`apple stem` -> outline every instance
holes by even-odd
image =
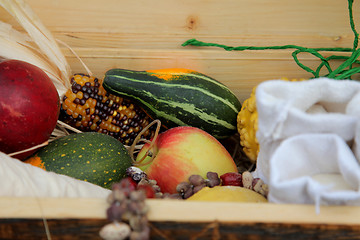
[[[129,149],[129,153],[133,163],[133,165],[137,166],[141,166],[145,165],[149,163],[155,158],[156,154],[153,154],[153,152],[151,152],[151,150],[154,144],[155,143],[159,133],[161,125],[161,121],[157,119],[156,119],[145,127],[136,137]],[[147,142],[145,143],[150,143],[150,145],[147,151],[144,155],[140,160],[136,161],[134,155],[135,146],[136,146],[138,142],[141,142],[139,141]],[[150,141],[145,139],[141,139],[142,134],[150,128],[150,127],[155,124],[157,124],[157,126],[153,139]],[[148,161],[144,162],[145,158],[149,156],[151,156],[151,157]]]

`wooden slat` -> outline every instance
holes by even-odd
[[[57,218],[61,219],[70,218],[100,218],[104,219],[105,217],[107,205],[105,199],[93,199],[83,198],[79,199],[71,198],[22,198],[2,197],[0,200],[4,207],[0,212],[0,218]]]
[[[130,34],[150,34],[154,36],[158,34],[172,35],[185,34],[189,36],[207,35],[212,36],[240,36],[244,34],[275,35],[306,35],[339,36],[351,34],[348,24],[347,1],[332,1],[320,0],[315,2],[311,0],[296,1],[274,0],[270,1],[264,0],[255,1],[249,0],[242,0],[236,1],[230,0],[218,1],[214,0],[196,1],[156,0],[156,3],[143,0],[134,1],[128,0],[121,1],[115,0],[107,0],[101,4],[96,0],[28,0],[33,9],[53,32],[101,32],[107,34],[115,33]],[[355,13],[359,13],[358,3],[354,2]]]
[[[97,239],[101,240],[99,234],[100,228],[108,222],[104,219],[47,219],[46,223],[48,227],[49,233],[46,231],[43,219],[13,219],[0,219],[0,239],[4,239],[11,240],[9,239],[18,240],[22,239],[31,240],[42,240],[69,239],[73,240],[82,239]]]
[[[308,47],[352,47],[354,36],[350,32],[345,34],[323,35],[310,33],[298,35],[294,34],[286,34],[278,35],[258,33],[246,33],[240,34],[214,35],[202,34],[176,33],[172,34],[168,33],[157,33],[156,35],[149,33],[143,33],[139,34],[133,33],[117,33],[89,32],[74,32],[63,31],[59,32],[53,32],[55,37],[69,44],[74,47],[111,48],[134,49],[182,49],[181,44],[190,39],[195,38],[202,41],[224,44],[231,46],[267,46],[293,44]],[[348,30],[349,24],[345,24],[343,29]]]
[[[276,204],[267,203],[263,204],[257,203],[206,202],[174,200],[151,199],[146,201],[150,208],[148,216],[150,221],[159,222],[175,221],[176,222],[207,222],[218,221],[224,223],[240,223],[253,224],[258,222],[267,223],[300,224],[325,224],[358,225],[360,228],[360,208],[348,206],[321,206],[320,213],[316,213],[314,206],[310,205]],[[76,218],[83,219],[103,219],[107,216],[105,214],[108,206],[105,199],[98,199],[44,198],[39,199],[29,198],[0,198],[0,204],[3,208],[0,212],[0,218],[37,218],[58,219]]]
[[[325,239],[329,240],[336,239],[360,239],[360,211],[359,207],[343,206],[321,206],[319,215],[315,211],[315,207],[310,205],[299,205],[260,203],[199,202],[192,201],[151,199],[146,201],[150,208],[148,216],[151,233],[151,239],[235,239],[269,239],[273,240],[286,239]],[[29,198],[0,198],[0,204],[2,208],[0,212],[0,239],[47,239],[45,226],[47,226],[52,239],[99,239],[99,231],[107,222],[105,212],[108,207],[104,199],[76,199],[46,198],[39,199]]]
[[[214,222],[197,223],[171,222],[150,222],[150,227],[151,231],[150,236],[150,240],[188,240],[231,239],[272,240],[301,240],[308,239],[331,240],[339,240],[360,239],[360,230],[358,226],[348,225],[336,225],[318,224],[306,225],[275,223],[237,224]],[[109,222],[103,219],[47,219],[46,223],[52,240],[59,239],[100,239],[99,234],[100,229]],[[0,235],[1,239],[37,239],[35,240],[47,239],[44,223],[42,219],[0,219]]]

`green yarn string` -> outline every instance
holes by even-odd
[[[324,66],[326,68],[328,73],[322,76],[324,76],[335,79],[351,79],[351,76],[357,73],[360,73],[360,67],[353,67],[354,64],[360,64],[360,60],[357,60],[360,54],[360,49],[357,49],[359,40],[359,35],[355,28],[355,25],[353,17],[353,0],[348,0],[348,8],[349,12],[350,24],[352,30],[354,34],[354,40],[352,48],[310,48],[294,45],[270,46],[240,46],[234,47],[216,43],[210,43],[204,42],[194,39],[190,39],[183,43],[182,46],[188,46],[188,45],[204,47],[217,47],[222,48],[227,51],[263,50],[296,49],[292,52],[292,56],[297,65],[306,71],[312,74],[314,78],[321,77],[320,72]],[[321,60],[321,62],[318,67],[314,70],[307,66],[301,63],[298,57],[298,53],[308,53],[312,55]],[[333,52],[352,52],[351,56],[332,55],[328,57],[324,57],[320,52],[322,51]],[[331,69],[330,62],[332,60],[342,60],[344,61],[339,67],[334,70]]]
[[[357,48],[358,47],[359,35],[356,30],[355,27],[355,25],[353,17],[353,0],[348,0],[348,6],[350,22],[350,25],[355,37],[354,39],[353,50],[355,51]]]

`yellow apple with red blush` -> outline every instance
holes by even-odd
[[[144,165],[138,167],[147,174],[148,178],[156,180],[158,185],[163,193],[176,193],[176,187],[180,182],[187,181],[190,175],[197,174],[205,178],[208,171],[217,172],[219,176],[225,173],[232,172],[237,172],[237,167],[233,159],[227,150],[216,138],[199,128],[187,126],[181,126],[166,130],[165,132],[159,134],[151,148],[149,143],[145,144],[137,156],[136,161],[138,163],[142,162]]]

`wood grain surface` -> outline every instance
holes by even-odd
[[[195,223],[177,222],[150,222],[151,232],[150,239],[155,240],[218,240],[222,239],[231,240],[239,239],[264,240],[287,240],[291,239],[298,240],[308,240],[312,239],[331,240],[339,240],[360,239],[360,228],[356,225],[348,225],[302,224],[266,223],[259,222],[257,223],[244,223],[240,224],[212,222]],[[32,239],[36,240],[49,239],[100,239],[99,232],[102,227],[109,222],[103,219],[48,219],[46,222],[50,235],[46,234],[43,219],[0,219],[0,235],[1,239]]]
[[[148,216],[149,220],[155,222],[166,222],[170,221],[181,222],[211,222],[216,221],[230,223],[255,223],[259,222],[268,223],[298,224],[357,225],[360,227],[360,208],[353,206],[321,206],[318,213],[314,205],[279,204],[269,203],[247,203],[225,202],[209,202],[155,199],[148,199],[146,202],[150,209]],[[107,206],[106,199],[74,198],[28,198],[2,197],[0,200],[0,218],[6,219],[15,218],[25,218],[66,219],[70,218],[87,219],[105,219]]]
[[[252,88],[262,81],[282,78],[308,78],[313,76],[296,65],[291,55],[292,50],[277,50],[230,52],[216,48],[182,47],[182,43],[189,39],[195,38],[202,41],[226,44],[232,46],[263,46],[292,44],[308,47],[352,47],[354,37],[350,27],[347,6],[347,1],[306,0],[300,1],[274,0],[261,0],[257,1],[247,0],[205,0],[192,1],[162,0],[149,1],[143,0],[107,0],[101,3],[96,0],[28,0],[28,2],[45,25],[58,39],[65,42],[73,48],[97,77],[102,77],[107,70],[115,67],[139,70],[144,70],[176,67],[193,69],[204,73],[226,84],[242,101],[249,97]],[[85,71],[77,58],[66,47],[62,48],[74,72],[81,72]],[[316,68],[320,62],[309,54],[300,54],[299,58],[302,63],[312,68]],[[13,24],[16,28],[21,29],[9,14],[0,8],[0,20]],[[360,17],[360,3],[354,1],[354,17],[357,24]],[[330,56],[325,51],[324,56]]]

